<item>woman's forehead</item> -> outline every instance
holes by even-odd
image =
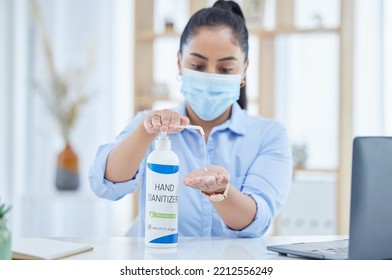
[[[218,57],[233,56],[240,58],[244,57],[240,47],[236,39],[233,35],[231,29],[224,27],[216,27],[212,28],[200,28],[196,34],[189,39],[187,43],[184,47],[184,55],[188,55],[191,53],[198,53],[208,57],[210,56],[214,57]]]

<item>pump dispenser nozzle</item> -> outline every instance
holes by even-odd
[[[193,125],[179,125],[176,127],[186,129],[194,129],[199,131],[202,136],[206,136],[205,135],[203,128],[201,126]]]
[[[157,139],[155,143],[155,150],[171,150],[171,142],[168,136],[166,131],[161,131],[159,134]]]

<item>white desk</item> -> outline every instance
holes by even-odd
[[[229,259],[244,260],[267,259],[296,259],[283,256],[266,250],[267,245],[299,242],[308,241],[323,241],[347,238],[344,236],[268,236],[261,238],[183,238],[179,238],[179,242],[177,248],[166,249],[154,248],[147,248],[144,244],[144,238],[132,237],[87,238],[56,238],[58,239],[89,244],[93,246],[95,250],[70,257],[67,259],[104,260],[142,260],[146,259],[179,260],[220,260]]]
[[[85,194],[79,191],[71,192],[55,192],[44,194],[38,193],[28,193],[21,196],[20,210],[21,214],[20,219],[20,234],[24,236],[32,236],[36,237],[47,236],[60,236],[64,237],[83,236],[106,236],[111,234],[110,229],[113,225],[108,221],[113,221],[111,211],[111,201],[99,199],[92,193]]]

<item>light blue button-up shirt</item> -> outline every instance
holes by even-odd
[[[207,160],[206,165],[220,165],[230,172],[230,184],[243,193],[252,197],[258,206],[256,216],[251,224],[241,231],[233,230],[226,226],[208,199],[199,191],[186,186],[182,183],[182,179],[192,171],[204,166],[204,148],[203,139],[198,131],[186,129],[179,133],[169,135],[171,142],[172,150],[178,155],[180,163],[178,201],[179,205],[178,224],[179,236],[219,236],[242,237],[257,237],[262,235],[267,231],[273,220],[287,199],[292,177],[292,159],[289,139],[285,128],[277,122],[257,116],[249,116],[235,103],[232,108],[231,118],[220,125],[213,128],[207,142]],[[106,162],[112,148],[134,130],[148,112],[144,111],[137,114],[116,139],[114,143],[102,145],[98,148],[97,155],[90,169],[89,178],[92,189],[98,196],[112,200],[117,200],[128,194],[136,191],[137,187],[141,185],[139,201],[139,235],[144,236],[145,198],[145,190],[146,158],[153,149],[153,144],[149,149],[134,178],[126,182],[114,183],[104,178]],[[185,102],[173,110],[186,116]]]

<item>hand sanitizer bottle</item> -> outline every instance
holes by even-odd
[[[145,244],[149,247],[176,247],[178,240],[178,194],[179,172],[179,160],[177,156],[171,149],[171,142],[166,132],[161,132],[158,137],[155,143],[155,150],[151,152],[147,158],[146,175],[146,202],[145,225]]]

